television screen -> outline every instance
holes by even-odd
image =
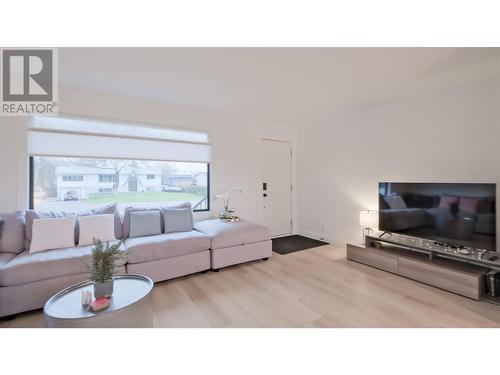
[[[463,246],[483,249],[496,252],[496,184],[472,183],[416,183],[382,182],[379,185],[379,230],[387,232],[396,233],[433,240],[440,243],[456,246]]]

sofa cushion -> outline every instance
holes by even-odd
[[[444,195],[440,197],[439,209],[440,208],[444,208],[449,209],[451,204],[453,204],[458,203],[458,199],[460,199],[456,196],[446,196]]]
[[[163,207],[126,207],[124,212],[123,223],[123,238],[128,238],[130,235],[130,213],[132,212],[151,211],[162,210],[166,208],[191,208],[191,222],[192,220],[192,205],[188,202],[179,204]],[[161,229],[163,233],[164,228],[163,215],[161,215]]]
[[[91,215],[79,217],[79,228],[80,232],[79,235],[78,246],[84,246],[93,245],[95,238],[103,242],[116,240],[115,225],[115,218],[114,214],[99,214],[97,215]]]
[[[496,216],[495,214],[478,214],[477,217],[477,221],[480,222],[495,222]]]
[[[192,210],[189,208],[163,208],[164,230],[165,233],[169,233],[190,231],[193,229],[192,214]]]
[[[484,214],[495,213],[496,211],[496,204],[495,197],[487,197],[480,199],[477,209],[478,214]]]
[[[61,218],[66,217],[75,216],[75,213],[65,212],[60,212],[48,211],[46,212],[34,210],[26,211],[25,220],[26,223],[25,228],[25,249],[29,249],[30,247],[32,237],[33,225],[34,220],[38,219],[57,218]]]
[[[2,268],[12,259],[18,255],[14,253],[0,253],[0,274],[2,269]]]
[[[152,261],[160,259],[171,258],[190,254],[210,249],[210,238],[204,234],[197,231],[189,231],[187,232],[179,232],[146,237],[128,238],[125,242],[125,246],[127,251],[128,263],[140,263]]]
[[[160,208],[158,207],[126,207],[124,211],[123,224],[123,238],[128,238],[130,235],[130,216],[131,212],[154,212],[160,210]],[[163,222],[161,222],[162,229],[163,231]]]
[[[163,207],[162,206],[163,219],[165,219],[165,216],[167,212],[173,209],[187,209],[187,215],[190,222],[190,227],[189,231],[193,229],[194,222],[193,217],[193,211],[192,206],[190,202],[185,202],[180,204]],[[164,230],[166,234],[165,227],[164,229]]]
[[[485,234],[492,234],[494,235],[496,231],[496,214],[478,214],[476,223],[475,227],[475,231],[478,233]]]
[[[62,248],[75,247],[75,238],[74,236],[76,217],[66,217],[62,218],[36,219],[33,222],[31,243],[29,249],[30,253]]]
[[[406,209],[407,207],[406,203],[405,202],[401,196],[396,194],[394,195],[389,195],[384,197],[384,199],[391,210],[392,209]]]
[[[25,251],[11,259],[4,264],[0,263],[0,286],[10,286],[54,278],[84,273],[88,273],[88,266],[90,262],[93,246],[87,246],[83,247],[75,247],[64,249],[49,250],[44,252],[32,253]],[[121,266],[125,264],[126,258],[118,260],[117,266]],[[122,250],[126,249],[122,244]]]
[[[472,213],[476,213],[480,200],[480,198],[472,197],[460,197],[459,204],[459,210],[462,211]]]
[[[86,211],[78,212],[78,217],[85,216],[89,216],[107,214],[115,214],[114,220],[115,239],[121,239],[123,236],[122,224],[122,220],[117,208],[117,204],[115,203]],[[79,224],[77,220],[76,230],[75,228],[76,234],[76,243],[80,242],[79,241]]]
[[[216,220],[208,220],[195,223],[195,229],[208,235],[212,241],[211,249],[216,249],[264,241],[270,240],[271,236],[270,231],[267,227],[249,221],[243,220],[232,223],[214,219]]]
[[[25,248],[25,211],[16,211],[11,213],[0,214],[0,218],[3,222],[2,230],[0,236],[0,253],[2,252],[21,253]]]
[[[130,212],[130,230],[129,237],[133,238],[138,237],[149,236],[154,235],[158,235],[162,233],[161,218],[161,214],[160,210],[156,210],[152,211],[135,211]]]
[[[401,195],[405,203],[408,208],[428,208],[437,207],[439,203],[439,199],[440,199],[439,195],[431,195],[416,193],[403,193]],[[380,209],[387,208],[389,207],[380,207]]]

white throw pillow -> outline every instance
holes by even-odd
[[[71,217],[58,218],[36,219],[33,221],[32,236],[29,252],[32,253],[54,249],[75,247],[75,227],[76,219],[72,215]]]
[[[109,241],[116,240],[114,224],[115,216],[114,214],[101,214],[99,215],[79,216],[79,242],[78,246],[82,246],[93,245],[93,238],[103,241]]]

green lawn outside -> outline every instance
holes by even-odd
[[[197,201],[202,200],[203,196],[192,194],[172,192],[136,192],[134,193],[102,193],[88,196],[88,200],[82,201],[89,204],[112,203],[124,203],[147,202],[185,201]]]

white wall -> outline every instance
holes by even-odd
[[[26,174],[28,169],[28,160],[24,156],[26,153],[26,119],[21,117],[4,117],[0,116],[0,212],[13,210],[24,205],[26,200],[26,188],[19,188],[27,178]]]
[[[361,209],[378,209],[377,187],[378,181],[441,182],[500,182],[500,81],[485,83],[478,83],[449,90],[423,94],[385,103],[332,119],[330,123],[299,130],[301,160],[299,164],[299,232],[339,243],[360,239],[361,235],[358,216]]]
[[[211,178],[212,208],[216,213],[219,204],[212,202],[215,194],[235,187],[243,189],[243,196],[235,198],[234,205],[239,215],[254,221],[262,222],[261,184],[262,180],[261,138],[273,138],[292,142],[297,149],[297,132],[295,128],[277,123],[227,114],[222,114],[171,106],[162,103],[62,88],[60,92],[60,114],[81,115],[104,119],[123,120],[163,125],[173,127],[200,129],[207,129],[211,131],[213,148],[213,155],[211,167]],[[26,146],[26,118],[14,118],[2,117],[0,128],[0,212],[27,207],[28,177]]]

